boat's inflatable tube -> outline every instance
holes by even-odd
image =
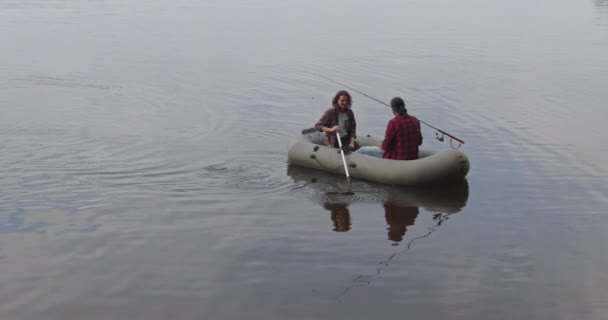
[[[420,185],[461,179],[466,176],[469,170],[469,160],[465,154],[457,150],[450,150],[434,151],[420,148],[419,159],[406,161],[400,160],[392,160],[375,157],[356,152],[352,152],[346,155],[349,172],[352,177],[364,179],[381,183],[400,185]],[[292,164],[325,171],[343,175],[345,174],[339,149],[322,145],[325,133],[317,132],[303,134],[295,138],[289,143],[288,152],[288,162]],[[368,135],[358,137],[357,141],[360,146],[377,146],[382,140]]]

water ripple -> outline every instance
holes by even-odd
[[[272,155],[264,156],[258,155],[249,157],[236,157],[224,158],[216,162],[204,166],[198,174],[198,176],[204,184],[200,188],[213,194],[252,194],[257,195],[273,193],[280,193],[289,190],[293,184],[291,180],[284,175],[283,171],[277,169],[276,165],[283,161],[283,155]],[[280,166],[285,166],[284,162]]]
[[[25,82],[29,84],[48,86],[54,86],[70,88],[89,88],[107,90],[116,89],[120,89],[120,87],[115,85],[92,83],[77,79],[77,78],[66,77],[62,77],[39,75],[32,75],[28,76],[15,78],[11,80]]]

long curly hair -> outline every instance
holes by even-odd
[[[351,96],[348,92],[344,90],[339,90],[341,91],[338,91],[332,101],[332,106],[335,108],[339,107],[338,106],[338,101],[341,96],[347,96],[349,101],[348,106],[349,109],[352,105],[353,101]]]

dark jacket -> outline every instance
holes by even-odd
[[[323,115],[320,119],[315,125],[315,129],[322,132],[322,127],[330,128],[334,126],[339,124],[338,116],[338,112],[335,107],[331,107],[325,111]],[[355,118],[354,113],[350,108],[346,110],[348,120],[347,123],[346,128],[341,128],[347,132],[346,137],[349,141],[351,137],[356,139],[356,122]],[[335,133],[326,133],[326,143],[330,145],[336,146],[337,142]]]

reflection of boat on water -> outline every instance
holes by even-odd
[[[428,211],[436,213],[433,217],[439,226],[450,214],[458,212],[465,206],[468,199],[468,184],[466,180],[439,185],[422,187],[389,186],[365,181],[355,181],[352,186],[353,195],[342,192],[348,188],[345,179],[328,173],[312,169],[290,165],[287,169],[287,173],[296,183],[301,185],[300,189],[308,188],[314,201],[319,202],[325,210],[330,211],[330,216],[333,223],[333,230],[337,232],[348,232],[351,228],[351,222],[349,205],[356,202],[373,202],[382,203],[386,222],[388,239],[396,243],[401,242],[410,226],[414,225],[419,213],[419,208],[422,207]]]
[[[402,241],[407,230],[407,227],[413,225],[419,213],[419,210],[417,206],[403,206],[388,202],[384,204],[385,218],[388,226],[387,231],[389,240],[396,242]],[[330,217],[333,223],[333,231],[338,232],[346,232],[350,230],[351,224],[350,210],[348,208],[348,203],[333,202],[323,203],[323,208],[331,212]]]
[[[378,213],[383,212],[386,225],[377,231],[384,233],[391,245],[400,249],[394,250],[384,259],[380,260],[370,272],[360,274],[353,277],[352,283],[348,283],[335,299],[340,300],[354,288],[358,286],[371,284],[372,279],[380,277],[384,269],[388,267],[403,253],[414,247],[414,243],[430,236],[439,229],[440,225],[465,207],[469,197],[469,187],[466,179],[446,183],[425,186],[411,187],[389,185],[361,180],[356,180],[349,186],[345,177],[338,176],[325,172],[294,165],[287,165],[287,174],[295,183],[295,189],[299,194],[303,194],[321,205],[325,210],[329,211],[334,232],[345,232],[359,228],[352,226],[349,206],[361,202],[374,202],[381,205],[382,209],[378,208]],[[421,208],[432,213],[432,225],[428,226],[428,215],[422,219]],[[416,230],[412,229],[415,224],[423,224]],[[347,194],[346,190],[353,191]],[[372,214],[380,219],[377,214]]]
[[[349,204],[355,202],[378,202],[395,206],[408,207],[422,207],[428,211],[446,213],[457,213],[465,206],[468,199],[468,182],[464,179],[446,184],[440,184],[429,186],[410,187],[398,186],[392,186],[364,181],[353,181],[352,188],[355,194],[351,196],[341,195],[340,191],[346,190],[347,186],[345,178],[333,175],[325,172],[293,165],[289,165],[286,172],[294,181],[310,188],[313,192],[313,198],[317,198],[321,203],[338,203]]]

